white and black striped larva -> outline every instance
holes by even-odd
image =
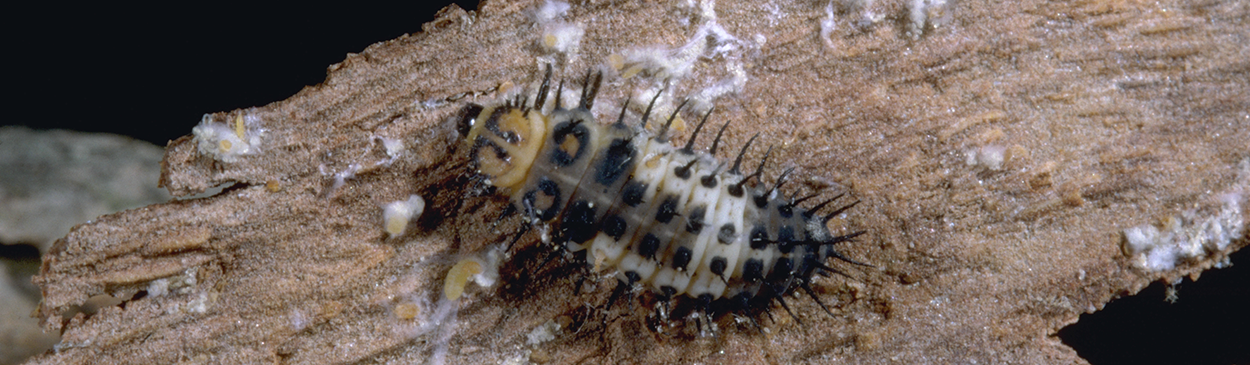
[[[551,227],[551,241],[596,270],[615,269],[621,288],[644,286],[665,302],[683,296],[693,298],[693,308],[704,315],[733,312],[754,316],[777,301],[789,311],[782,296],[800,287],[820,303],[810,287],[811,275],[838,272],[824,263],[831,257],[857,265],[834,248],[864,232],[833,236],[825,225],[829,219],[854,205],[844,205],[821,217],[815,213],[841,195],[807,210],[796,205],[812,196],[796,200],[781,196],[778,190],[788,170],[773,185],[747,183],[761,174],[763,163],[751,175],[740,172],[743,155],[755,137],[750,138],[730,167],[714,157],[724,126],[707,152],[693,150],[693,142],[711,113],[709,109],[683,148],[671,145],[667,134],[673,117],[655,134],[644,128],[656,99],[652,99],[638,124],[625,123],[625,107],[614,124],[600,125],[590,111],[601,82],[601,73],[587,74],[579,103],[569,110],[560,105],[558,90],[553,110],[545,112],[552,70],[549,65],[533,105],[521,98],[496,106],[467,105],[458,128],[470,148],[475,171],[498,192],[508,195],[513,206],[531,225]]]

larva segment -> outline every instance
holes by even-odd
[[[676,153],[669,148],[669,161],[659,170],[663,175],[662,180],[657,182],[657,193],[650,211],[650,217],[644,214],[643,218],[652,220],[646,234],[659,240],[655,247],[649,250],[650,257],[640,252],[640,256],[654,263],[656,275],[649,279],[654,289],[668,297],[684,292],[684,288],[680,289],[674,285],[675,270],[680,269],[683,274],[695,258],[691,246],[677,241],[680,234],[685,231],[690,210],[689,204],[691,193],[695,184],[690,174],[678,174],[681,168],[697,162],[694,156]]]
[[[557,109],[547,120],[551,128],[531,169],[528,179],[521,190],[513,196],[513,201],[519,203],[526,217],[545,223],[553,221],[568,207],[588,166],[601,146],[600,130],[588,110],[579,109],[569,110]]]
[[[681,182],[679,189],[689,191],[681,205],[682,217],[676,221],[675,234],[664,257],[666,258],[661,264],[660,269],[652,283],[653,289],[668,296],[685,294],[697,270],[702,262],[712,231],[707,224],[715,208],[714,203],[710,208],[708,202],[715,202],[719,191],[714,184],[711,189],[701,182],[703,177],[712,175],[711,184],[715,183],[714,170],[714,162],[693,154],[686,154],[686,164],[682,164],[680,159],[671,164],[670,176],[666,176],[666,181],[677,179]]]
[[[758,213],[751,221],[749,230],[745,233],[746,243],[741,249],[738,271],[742,279],[727,289],[727,296],[748,300],[756,296],[764,284],[785,284],[792,272],[793,255],[802,252],[794,252],[793,245],[782,247],[781,242],[782,232],[786,232],[787,241],[793,240],[796,234],[785,218],[781,217],[776,208],[786,203],[774,197],[769,197],[763,206],[756,204],[754,199],[747,199],[748,204]],[[766,194],[757,191],[750,195],[754,198]],[[779,278],[778,275],[788,275],[784,278]],[[745,293],[746,297],[741,297]]]
[[[742,265],[741,257],[746,246],[746,235],[742,234],[744,227],[744,216],[754,213],[747,209],[746,201],[740,197],[733,196],[730,191],[733,184],[744,178],[740,176],[728,175],[718,187],[719,193],[715,202],[715,209],[709,222],[711,231],[704,257],[688,291],[692,298],[710,294],[713,299],[719,299],[724,293],[729,281],[739,276]]]
[[[462,133],[466,134],[466,141],[471,147],[471,157],[476,166],[478,174],[487,178],[491,184],[505,191],[514,191],[525,181],[535,159],[543,145],[543,140],[547,132],[546,118],[539,113],[519,107],[509,105],[487,108],[471,104],[465,108],[461,122]]]
[[[624,257],[627,249],[632,249],[631,243],[638,232],[642,231],[640,226],[643,219],[641,215],[654,197],[654,187],[644,179],[639,178],[639,172],[652,169],[659,164],[658,157],[653,150],[650,138],[635,136],[631,142],[632,147],[636,154],[632,160],[634,164],[619,193],[611,197],[613,201],[608,211],[599,222],[600,231],[590,244],[590,258],[596,271],[605,268],[619,268],[619,264]]]
[[[575,194],[576,198],[561,224],[562,235],[566,240],[566,248],[571,252],[579,252],[589,247],[592,239],[599,235],[601,230],[623,230],[623,222],[619,216],[611,216],[611,222],[605,222],[621,191],[629,180],[638,154],[633,131],[623,125],[614,125],[607,127],[600,127],[598,150],[578,186]],[[601,227],[606,224],[612,228]]]
[[[616,266],[619,271],[619,278],[628,283],[649,283],[659,265],[655,259],[662,244],[660,236],[650,229],[655,225],[656,212],[663,202],[662,198],[667,198],[670,192],[662,191],[663,176],[671,158],[670,154],[672,147],[665,143],[661,143],[649,138],[643,159],[632,174],[633,178],[620,198],[622,202],[619,213],[635,230],[627,250]]]

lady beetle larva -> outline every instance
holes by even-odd
[[[658,95],[652,99],[638,124],[625,124],[625,107],[614,124],[600,125],[590,111],[602,80],[601,73],[587,74],[578,104],[571,109],[562,107],[557,90],[554,109],[543,111],[550,88],[551,68],[549,64],[533,104],[520,97],[498,106],[467,105],[458,128],[470,148],[475,173],[508,198],[530,225],[551,228],[550,242],[564,248],[573,257],[597,269],[614,269],[621,288],[644,286],[665,302],[680,296],[693,297],[695,310],[705,315],[731,311],[753,316],[776,301],[789,311],[783,296],[799,287],[829,311],[810,289],[812,274],[838,272],[824,263],[830,257],[858,265],[833,247],[865,232],[831,235],[825,223],[856,203],[845,205],[821,217],[815,214],[842,194],[806,210],[796,205],[812,196],[795,200],[778,193],[787,171],[772,185],[747,183],[761,174],[763,163],[751,175],[740,172],[744,153],[757,136],[751,137],[728,169],[715,155],[724,126],[706,153],[693,149],[694,140],[712,111],[707,112],[684,147],[669,144],[668,128],[682,106],[678,106],[666,124],[654,134],[645,127]]]

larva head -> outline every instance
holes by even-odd
[[[510,191],[525,182],[526,174],[542,146],[542,141],[546,133],[546,117],[537,111],[527,108],[508,105],[486,108],[472,103],[465,107],[458,129],[471,149],[471,157],[478,173],[486,177],[493,186]]]

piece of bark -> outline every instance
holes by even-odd
[[[235,183],[217,196],[126,210],[77,227],[48,254],[38,281],[45,295],[38,312],[47,329],[65,331],[57,352],[37,358],[34,363],[177,362],[352,362],[753,363],[964,363],[968,362],[1083,363],[1051,334],[1116,297],[1133,293],[1153,281],[1197,274],[1248,243],[1243,236],[1250,179],[1248,72],[1246,36],[1247,5],[1228,2],[1121,3],[1117,2],[934,3],[916,10],[911,2],[886,1],[849,4],[723,2],[695,4],[574,4],[563,18],[548,19],[538,3],[485,3],[477,14],[450,7],[422,33],[374,45],[332,67],[326,82],[264,107],[213,114],[206,123],[240,129],[250,150],[227,157],[202,151],[199,138],[183,137],[167,147],[161,183],[177,196]],[[503,199],[472,196],[465,153],[450,121],[465,101],[497,102],[499,87],[530,85],[542,65],[554,61],[561,79],[576,80],[589,68],[611,65],[647,49],[675,62],[626,79],[610,71],[594,111],[607,120],[623,100],[659,86],[657,72],[672,75],[671,95],[717,95],[715,121],[733,121],[723,143],[739,147],[753,132],[775,147],[768,177],[794,166],[805,190],[841,183],[863,202],[834,223],[870,231],[844,252],[876,268],[846,268],[850,276],[816,279],[817,293],[836,310],[832,319],[807,298],[788,301],[802,325],[777,312],[761,334],[749,322],[723,318],[716,337],[696,337],[689,321],[655,322],[644,305],[591,309],[608,300],[612,279],[591,280],[589,292],[576,295],[564,268],[534,268],[545,250],[528,235],[503,266],[504,283],[489,289],[470,287],[453,317],[435,316],[443,276],[458,258],[479,257],[517,228],[514,221],[492,228]],[[1133,246],[1125,230],[1151,225],[1196,234],[1218,222],[1226,236],[1198,235],[1201,252],[1170,269],[1150,270],[1152,248]],[[414,194],[425,197],[426,211],[403,236],[386,238],[381,207]],[[546,37],[562,21],[585,32],[570,53],[549,50]],[[104,293],[125,301],[89,315],[73,308]]]
[[[39,131],[17,126],[0,126],[0,365],[15,364],[52,347],[59,339],[55,333],[43,333],[32,313],[38,301],[38,289],[29,280],[37,272],[39,252],[47,252],[54,242],[74,226],[100,215],[170,200],[168,192],[155,186],[163,151],[160,147],[123,136],[60,130]],[[34,254],[22,254],[22,245],[29,245]]]

